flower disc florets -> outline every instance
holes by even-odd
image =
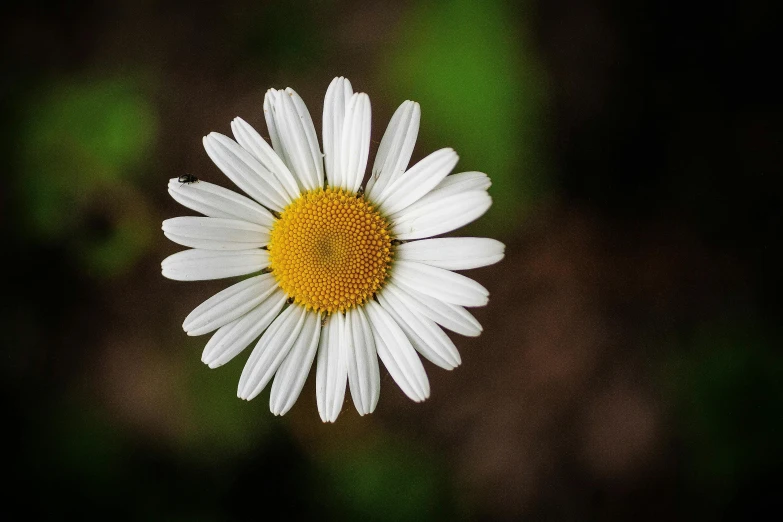
[[[272,229],[268,249],[270,256],[271,270],[281,287],[295,302],[318,312],[343,311],[366,302],[380,289],[387,277],[392,257],[392,248],[388,222],[364,197],[339,189],[327,188],[305,192],[286,207]]]

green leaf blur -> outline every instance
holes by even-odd
[[[509,234],[543,188],[541,122],[544,80],[542,71],[535,60],[522,33],[519,39],[509,39],[509,13],[504,3],[496,1],[478,2],[459,0],[454,2],[421,3],[408,14],[389,56],[389,62],[382,65],[384,83],[400,96],[420,102],[423,108],[421,135],[430,148],[453,147],[461,157],[457,171],[481,170],[491,177],[493,186],[490,192],[495,203],[484,219],[473,225],[475,230],[491,230]]]
[[[87,272],[100,276],[111,276],[132,266],[151,243],[151,215],[136,185],[146,172],[146,163],[157,137],[157,118],[139,81],[126,78],[82,79],[63,80],[30,95],[21,136],[19,200],[24,222],[30,233],[43,239],[69,245],[76,259],[85,266]]]

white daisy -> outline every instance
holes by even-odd
[[[237,117],[230,125],[235,139],[213,132],[202,141],[209,156],[225,175],[251,198],[189,176],[170,180],[168,191],[177,202],[207,217],[177,217],[162,222],[166,237],[190,249],[171,255],[161,263],[166,278],[185,281],[217,279],[257,274],[225,289],[198,306],[182,323],[188,335],[212,334],[201,359],[212,368],[224,365],[260,336],[241,374],[237,396],[248,401],[258,395],[272,379],[270,410],[280,416],[293,406],[316,359],[316,398],[322,421],[334,422],[342,407],[347,383],[359,414],[373,412],[380,394],[379,358],[405,394],[418,403],[430,395],[429,381],[418,354],[448,371],[461,363],[459,352],[441,327],[466,336],[478,336],[483,328],[465,308],[487,305],[488,291],[473,280],[452,271],[491,265],[504,258],[504,244],[489,238],[428,238],[450,232],[478,218],[490,207],[489,178],[481,172],[450,174],[459,159],[453,149],[440,149],[408,168],[419,129],[420,106],[408,100],[397,109],[380,143],[370,178],[362,186],[369,155],[371,120],[369,96],[354,92],[347,78],[333,79],[324,101],[322,154],[310,114],[301,98],[291,89],[267,91],[263,107],[272,147],[248,123]]]

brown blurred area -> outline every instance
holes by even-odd
[[[665,1],[409,2],[237,2],[227,5],[139,2],[18,5],[3,21],[3,150],[9,161],[0,198],[11,278],[4,286],[3,326],[6,391],[15,483],[6,504],[9,513],[35,519],[114,513],[121,520],[237,520],[263,516],[349,520],[713,520],[754,518],[775,506],[783,398],[779,299],[781,198],[775,182],[780,172],[780,85],[767,78],[776,24],[764,2],[682,5]],[[502,263],[466,273],[490,289],[490,306],[473,311],[485,329],[479,338],[453,337],[464,363],[450,373],[425,362],[433,393],[425,403],[411,403],[382,368],[382,397],[374,415],[358,417],[348,395],[336,425],[322,425],[315,406],[314,374],[291,412],[278,419],[268,411],[268,392],[248,404],[234,397],[237,381],[249,349],[225,367],[211,371],[198,360],[208,337],[188,338],[179,327],[189,311],[225,286],[225,281],[182,283],[161,278],[159,260],[179,250],[158,231],[162,220],[185,213],[166,193],[167,179],[187,173],[231,187],[204,152],[200,138],[213,130],[228,134],[231,119],[240,115],[266,135],[261,109],[266,88],[291,86],[303,97],[320,129],[322,99],[331,77],[346,75],[374,103],[371,161],[392,111],[406,98],[422,102],[422,130],[413,161],[442,146],[454,146],[462,156],[458,170],[485,170],[493,179],[494,209],[463,233],[499,238],[508,245]]]
[[[447,391],[436,394],[429,403],[437,422],[426,422],[434,440],[446,440],[459,473],[470,489],[477,491],[488,512],[502,519],[529,512],[545,515],[551,509],[564,519],[579,519],[587,512],[614,519],[639,518],[637,502],[653,503],[644,519],[665,519],[675,498],[667,483],[673,479],[673,412],[656,374],[657,362],[669,355],[665,340],[673,327],[686,321],[703,320],[712,311],[700,309],[695,317],[691,304],[723,297],[739,288],[729,260],[704,272],[701,267],[716,256],[681,232],[655,224],[641,230],[597,218],[581,209],[567,209],[555,202],[539,208],[525,225],[503,264],[486,272],[480,280],[493,288],[493,303],[505,311],[501,314],[488,309],[478,315],[486,330],[480,339],[465,342],[463,371],[469,375],[468,382],[455,382],[451,376],[434,375]]]

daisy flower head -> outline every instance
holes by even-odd
[[[162,275],[173,280],[190,281],[249,276],[206,300],[187,316],[182,327],[189,336],[212,333],[201,358],[212,369],[225,364],[257,340],[240,377],[237,397],[252,400],[272,381],[269,407],[276,416],[286,413],[297,400],[312,366],[316,364],[316,395],[318,410],[323,422],[334,422],[342,409],[347,385],[358,413],[372,413],[380,396],[380,360],[406,396],[419,403],[429,397],[430,385],[419,355],[447,371],[461,364],[459,352],[442,328],[467,336],[478,336],[483,328],[465,308],[488,304],[488,291],[474,280],[453,271],[492,265],[503,258],[505,245],[493,239],[465,237],[435,238],[477,219],[490,207],[489,178],[481,172],[451,173],[459,158],[451,148],[440,149],[408,168],[419,130],[420,104],[406,100],[394,114],[382,138],[368,180],[363,184],[369,157],[371,112],[368,94],[354,93],[349,80],[335,77],[325,94],[323,118],[323,154],[309,112],[296,91],[269,89],[264,99],[264,113],[271,144],[240,117],[231,122],[232,138],[214,132],[202,139],[207,155],[246,196],[187,175],[169,180],[168,191],[176,201],[204,216],[166,219],[162,227],[167,238],[190,249],[171,255],[162,262]]]

